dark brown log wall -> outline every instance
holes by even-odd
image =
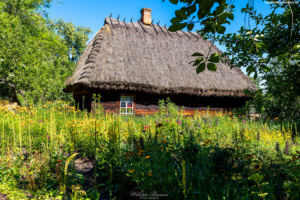
[[[202,111],[206,111],[209,105],[209,111],[213,113],[216,111],[231,111],[235,108],[241,107],[246,104],[247,98],[217,97],[201,97],[185,95],[154,95],[143,93],[129,93],[101,91],[103,92],[100,92],[101,96],[101,104],[106,112],[119,112],[120,102],[120,95],[134,95],[134,103],[133,107],[136,114],[152,114],[158,111],[158,103],[160,99],[167,99],[168,96],[171,101],[180,107],[184,106],[184,110],[187,115],[193,114],[197,110]],[[95,110],[95,104],[92,99],[92,94],[75,93],[74,95],[75,101],[80,103],[82,100],[82,95],[85,95],[85,107],[88,111]]]

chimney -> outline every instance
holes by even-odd
[[[151,25],[151,13],[152,9],[147,8],[143,8],[141,11],[141,22],[145,25]]]

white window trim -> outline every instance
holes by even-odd
[[[120,95],[120,114],[133,114],[134,110],[133,112],[134,102],[134,96],[132,95]],[[127,108],[128,102],[132,102],[132,107],[128,107]],[[132,112],[130,113],[127,112],[127,109],[130,108],[132,109]],[[124,108],[125,108],[125,113],[121,113],[121,109]],[[121,100],[122,97],[126,97],[126,101],[122,101]],[[127,97],[131,97],[132,101],[127,101]],[[122,103],[123,102],[125,102],[125,105],[126,107],[121,107]]]

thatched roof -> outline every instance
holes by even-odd
[[[250,79],[238,68],[229,69],[230,67],[220,63],[217,64],[218,70],[214,72],[207,70],[199,74],[196,73],[196,67],[188,63],[196,59],[190,55],[198,51],[206,56],[212,43],[201,38],[200,34],[179,31],[177,32],[168,32],[166,28],[157,25],[151,26],[145,26],[138,22],[125,24],[114,19],[106,18],[105,24],[88,44],[78,63],[77,67],[72,77],[67,78],[65,92],[81,91],[91,89],[99,89],[121,91],[141,91],[149,93],[164,94],[187,94],[201,96],[225,96],[240,97],[244,96],[243,90],[248,89],[251,91],[256,90],[256,87]],[[222,53],[214,44],[210,53]]]

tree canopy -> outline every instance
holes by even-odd
[[[246,67],[247,74],[257,80],[259,75],[261,80],[264,80],[264,87],[260,89],[252,95],[255,97],[253,102],[258,110],[262,111],[263,106],[270,116],[276,116],[296,118],[300,118],[299,100],[300,92],[300,73],[299,67],[300,53],[300,5],[298,1],[284,0],[273,3],[267,0],[261,1],[269,2],[271,13],[266,15],[256,12],[254,5],[254,0],[249,0],[245,2],[245,7],[240,12],[245,14],[249,21],[255,22],[255,27],[251,28],[249,23],[241,27],[237,33],[225,33],[226,29],[225,24],[230,24],[230,21],[234,20],[234,14],[235,10],[234,1],[230,0],[168,0],[174,4],[183,3],[183,7],[175,12],[175,17],[171,19],[170,31],[177,31],[186,28],[191,32],[196,24],[200,24],[200,30],[196,30],[204,39],[208,39],[221,45],[225,45],[226,50],[222,55],[214,54],[208,57],[196,52],[192,55],[196,57],[194,64],[197,74],[207,69],[213,71],[217,70],[217,66],[213,63],[223,62],[233,67]],[[284,11],[277,14],[278,8]],[[266,95],[262,90],[266,90]]]
[[[47,13],[41,9],[50,7],[52,0],[7,0],[0,2],[0,90],[4,88],[9,88],[8,94],[11,99],[19,104],[29,103],[65,98],[66,96],[62,91],[63,83],[72,72],[78,58],[82,52],[88,39],[88,34],[92,32],[89,28],[77,27],[71,22],[67,23],[62,20],[52,22],[47,16]]]

